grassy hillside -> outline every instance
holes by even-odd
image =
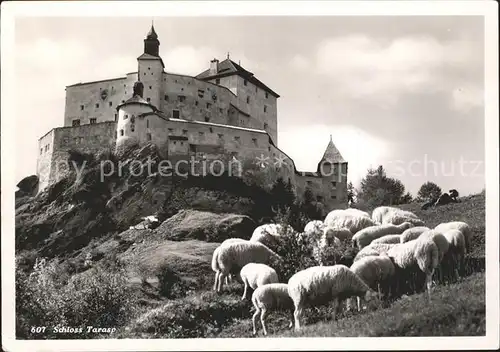
[[[212,291],[213,275],[210,265],[211,256],[218,243],[205,241],[185,233],[186,237],[174,235],[172,226],[161,226],[155,230],[124,229],[137,222],[137,216],[127,219],[119,209],[105,207],[106,211],[98,217],[88,201],[80,205],[67,191],[53,190],[33,203],[24,203],[18,210],[18,239],[31,238],[23,247],[30,250],[17,253],[18,267],[28,272],[36,257],[48,254],[50,262],[46,269],[38,270],[32,289],[24,283],[34,281],[21,275],[22,280],[17,283],[24,300],[17,303],[23,314],[19,322],[18,335],[24,338],[42,338],[22,333],[22,327],[37,321],[63,321],[68,324],[83,312],[90,318],[101,315],[103,307],[109,307],[116,312],[118,330],[115,335],[59,335],[55,338],[117,338],[250,337],[253,309],[249,301],[241,301],[242,286],[235,281],[220,295]],[[459,203],[422,211],[419,204],[409,204],[401,207],[413,211],[431,228],[442,222],[462,220],[470,225],[474,234],[472,251],[467,260],[469,270],[466,277],[456,283],[438,286],[435,290],[432,304],[428,304],[421,294],[412,295],[382,306],[370,306],[367,312],[359,314],[349,313],[337,321],[331,322],[331,308],[309,309],[306,314],[306,328],[298,335],[287,329],[291,313],[272,313],[269,322],[269,332],[282,336],[411,336],[434,335],[481,335],[485,332],[484,303],[484,275],[485,201],[484,194],[461,198]],[[150,202],[146,207],[138,202],[144,188],[147,194],[154,193],[154,185],[162,185],[151,180],[143,180],[130,196],[123,193],[129,186],[123,185],[113,191],[97,204],[109,204],[109,197],[120,198],[123,206],[133,213],[142,207],[141,215],[149,215],[154,206]],[[195,214],[192,218],[188,216],[182,225],[184,230],[204,223]],[[51,198],[54,192],[66,197],[62,202]],[[105,298],[119,296],[121,307]],[[86,300],[90,292],[99,293],[95,299]],[[88,273],[93,270],[98,272],[97,279]],[[70,250],[64,255],[56,250]],[[89,254],[91,264],[85,263]],[[32,300],[41,295],[44,299]],[[63,223],[63,230],[56,228]]]

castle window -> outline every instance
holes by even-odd
[[[220,80],[218,77],[216,80],[216,84],[219,85],[220,84]]]
[[[172,111],[173,117],[174,118],[179,118],[180,114],[180,111],[175,109]]]
[[[44,153],[43,152],[43,148],[40,149],[40,154]]]
[[[250,98],[248,95],[246,100],[247,104],[251,103],[250,102]]]
[[[72,125],[73,127],[80,126],[80,119],[76,119],[72,121]]]
[[[90,124],[95,124],[96,122],[96,118],[90,118]]]
[[[131,132],[134,132],[135,130],[135,124],[131,124],[130,126]]]
[[[198,101],[195,101],[195,106],[198,106]]]
[[[176,145],[176,141],[173,141],[173,144]]]
[[[184,91],[184,88],[181,88],[181,91]],[[181,141],[181,146],[183,144]]]
[[[223,138],[223,134],[218,134],[218,138],[222,139]]]
[[[84,110],[84,105],[80,105],[80,110]]]
[[[169,101],[169,99],[168,95],[165,95],[164,98],[165,101]]]
[[[152,89],[152,86],[149,86],[149,89]]]
[[[269,145],[268,150],[269,151],[271,151],[271,147]]]
[[[175,83],[177,83],[177,80],[175,80]]]
[[[268,92],[265,93],[265,97],[267,100],[268,96]]]
[[[168,128],[168,131],[169,133],[173,133],[174,129],[172,128]]]
[[[235,141],[240,141],[240,137],[238,136],[236,136],[234,137]]]
[[[124,117],[124,119],[128,119],[128,114],[125,114]]]
[[[149,97],[146,99],[148,103],[149,102],[150,102],[151,99]]]
[[[114,116],[115,121],[117,121],[118,115],[119,114],[115,113]]]
[[[144,77],[146,75],[145,71],[144,73]]]
[[[198,96],[201,98],[205,97],[204,96],[204,90],[199,89],[198,92]]]
[[[97,102],[95,105],[96,108],[99,108],[99,104]]]
[[[209,122],[210,120],[210,118],[209,117],[205,117],[205,122]]]
[[[120,101],[123,103],[126,101],[124,100]]]
[[[181,132],[183,132],[183,135],[187,135],[188,130],[185,129]]]
[[[258,87],[256,85],[255,87],[255,91],[257,94],[258,90]]]
[[[148,70],[150,70],[150,67],[148,67]]]
[[[223,109],[221,108],[219,108],[219,112],[222,113],[223,113]]]
[[[122,128],[120,131],[120,136],[123,136],[124,135],[124,131]]]
[[[109,104],[110,108],[112,106],[112,102],[110,100]]]
[[[149,128],[149,120],[146,120],[146,127]]]
[[[147,133],[147,135],[146,136],[148,141],[151,141],[152,138],[151,133]]]
[[[268,106],[264,105],[264,112],[267,112],[267,107]]]
[[[211,108],[211,103],[206,103],[206,107],[207,109]]]
[[[308,180],[307,182],[306,180],[306,184],[309,186],[312,185],[312,181]]]
[[[184,102],[186,99],[187,98],[183,95],[179,95],[178,97],[178,101],[180,102]]]
[[[334,180],[332,183],[331,181],[332,187],[332,189],[336,189],[336,183]]]
[[[244,80],[244,86],[247,86],[247,80]]]
[[[266,123],[264,123],[264,129],[267,130],[268,126],[268,124]]]
[[[209,129],[210,133],[213,133],[213,129],[211,126]]]
[[[319,202],[323,201],[323,197],[321,196],[317,196],[316,198],[318,202]]]
[[[199,136],[204,136],[204,132],[200,131],[199,134]]]
[[[331,199],[337,199],[337,196],[335,195],[331,195]]]
[[[257,146],[257,138],[252,138],[252,140],[255,146]]]

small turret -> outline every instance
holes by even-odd
[[[158,36],[155,30],[153,24],[144,41],[144,53],[147,54],[158,57],[159,55],[159,49],[160,43],[158,39]]]

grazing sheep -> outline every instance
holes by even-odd
[[[249,241],[254,242],[259,242],[265,245],[274,250],[276,249],[280,242],[280,237],[284,230],[283,226],[280,224],[265,224],[257,227],[254,231]],[[287,225],[286,231],[294,232],[293,228]]]
[[[259,263],[248,263],[242,268],[240,272],[240,276],[244,284],[244,290],[242,300],[246,299],[248,287],[254,290],[258,287],[270,283],[279,283],[278,276],[275,270],[267,265]]]
[[[248,241],[240,238],[230,238],[225,240],[221,243],[221,246],[225,244],[231,243],[246,242]],[[226,275],[225,282],[226,286],[227,285],[232,281],[233,277],[233,276],[230,272],[227,277]],[[220,246],[219,247],[215,250],[219,250]],[[215,287],[214,290],[216,289]]]
[[[326,225],[325,225],[323,221],[317,220],[312,220],[305,225],[304,229],[304,233],[308,234],[313,233],[318,233],[322,232]]]
[[[349,229],[345,228],[335,228],[328,226],[326,226],[323,231],[324,231],[324,235],[331,238],[333,237],[337,238],[341,241],[349,241],[351,240],[353,235],[351,231]]]
[[[369,256],[357,261],[351,265],[350,269],[362,279],[370,288],[379,292],[386,291],[389,286],[389,280],[395,275],[395,269],[394,265],[389,257],[385,255],[379,256]],[[361,311],[361,301],[359,295],[357,298],[357,305],[358,311]]]
[[[409,222],[415,226],[422,226],[424,225],[423,221],[418,218],[414,213],[397,208],[388,206],[381,206],[374,209],[372,213],[372,220],[378,224],[392,224],[397,225],[401,224],[405,222]]]
[[[410,223],[406,222],[399,225],[386,224],[371,226],[364,229],[358,232],[353,236],[352,241],[353,246],[361,249],[366,246],[370,244],[374,240],[384,236],[388,234],[399,234],[412,226]]]
[[[465,237],[461,231],[455,229],[451,229],[443,234],[447,240],[449,244],[449,248],[444,260],[452,265],[456,281],[459,277],[459,269],[463,269],[464,265],[464,261],[466,253]]]
[[[426,276],[426,286],[429,300],[431,296],[432,276],[439,263],[439,251],[437,245],[431,239],[425,238],[419,239],[421,238],[407,242],[393,245],[393,247],[387,251],[387,255],[392,259],[396,267],[396,276],[399,270],[405,271],[416,268],[420,269]]]
[[[259,314],[265,336],[267,335],[267,331],[265,323],[265,318],[270,310],[288,310],[293,313],[294,304],[288,293],[288,285],[283,283],[271,283],[260,286],[256,288],[252,295],[252,303],[256,310],[252,318],[253,326],[253,335],[257,335],[257,329],[256,327]],[[290,329],[293,325],[293,317],[292,315],[289,327]]]
[[[310,306],[318,306],[326,304],[333,300],[334,302],[334,320],[342,302],[346,299],[353,296],[360,296],[367,300],[367,301],[378,295],[372,290],[354,273],[347,267],[343,265],[336,265],[332,266],[317,266],[308,268],[293,275],[288,282],[288,293],[294,303],[295,311],[294,310],[295,329],[300,330],[300,321],[304,308]]]
[[[401,235],[401,243],[407,242],[413,240],[417,238],[423,233],[429,230],[430,230],[430,228],[423,226],[415,226],[404,231]]]
[[[228,243],[220,246],[214,251],[212,259],[212,269],[215,273],[214,289],[218,292],[222,291],[224,279],[231,273],[236,274],[240,271],[242,267],[249,263],[259,263],[268,264],[273,261],[281,262],[281,258],[274,252],[266,246],[258,242],[244,241],[246,242],[240,242]]]
[[[391,244],[396,243],[401,243],[401,235],[397,234],[389,234],[391,235],[386,235],[372,241],[371,244],[382,243],[387,243]]]
[[[344,210],[347,214],[348,213],[358,216],[364,216],[370,218],[370,216],[367,212],[359,210],[360,209],[352,208],[348,208]]]
[[[366,227],[376,225],[369,217],[362,215],[357,214],[353,211],[339,210],[334,210],[329,213],[325,218],[324,223],[328,226],[334,228],[346,228],[353,234]]]
[[[466,248],[467,252],[469,252],[471,248],[471,246],[472,238],[473,234],[470,227],[467,223],[459,221],[454,221],[452,222],[442,223],[435,227],[435,230],[439,231],[443,233],[447,232],[448,230],[455,229],[461,231],[464,236],[465,240]]]
[[[436,245],[438,247],[439,255],[439,263],[441,262],[444,256],[448,251],[449,247],[449,243],[445,236],[440,232],[435,230],[428,230],[420,235],[417,239],[417,241],[428,239],[432,240]]]
[[[371,244],[365,247],[358,252],[354,259],[354,262],[358,261],[363,258],[369,256],[378,256],[386,253],[396,244],[380,243],[371,243]]]

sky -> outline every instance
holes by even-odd
[[[160,52],[167,72],[195,75],[208,68],[211,58],[224,59],[229,51],[232,60],[238,62],[281,96],[278,100],[278,146],[293,158],[299,171],[314,171],[332,135],[333,141],[349,164],[349,179],[356,187],[368,168],[383,165],[390,177],[398,178],[414,196],[424,181],[436,182],[444,191],[455,188],[463,195],[476,193],[484,189],[484,49],[483,18],[471,16],[355,16],[284,17],[154,17],[154,25],[160,41]],[[80,17],[64,18],[30,17],[15,20],[15,57],[16,181],[36,173],[37,140],[52,128],[63,126],[65,86],[77,83],[117,77],[137,70],[137,58],[143,51],[143,40],[151,25],[151,17]]]

